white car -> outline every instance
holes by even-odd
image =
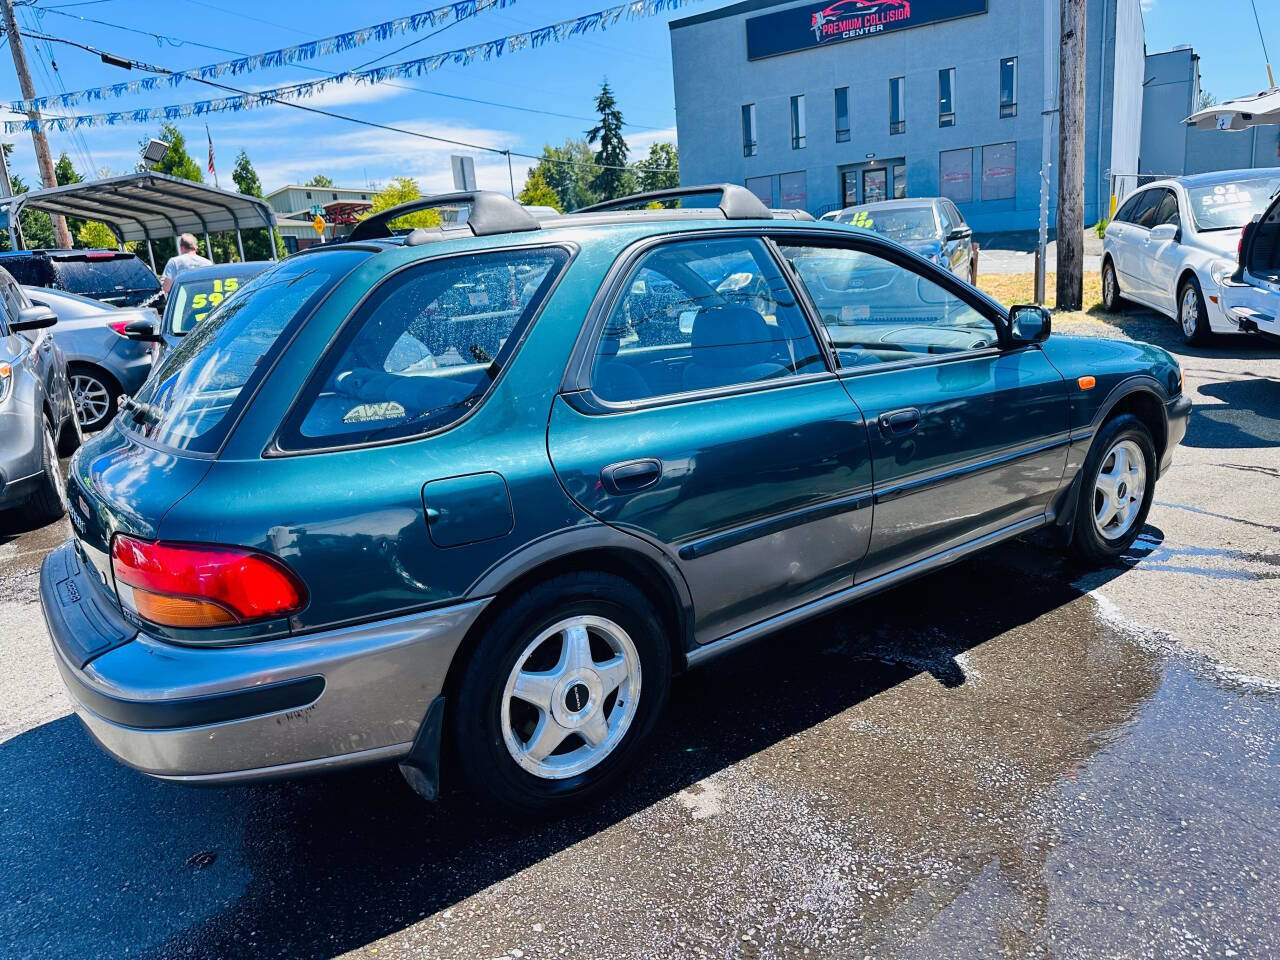
[[[1146,306],[1177,320],[1188,343],[1202,343],[1213,333],[1237,333],[1240,327],[1225,311],[1221,302],[1222,287],[1235,270],[1242,228],[1266,208],[1280,184],[1280,168],[1216,172],[1153,182],[1132,193],[1120,207],[1105,233],[1102,269],[1103,306],[1108,311],[1119,310],[1127,300]]]
[[[1222,294],[1222,301],[1230,319],[1236,322],[1242,332],[1259,333],[1280,340],[1280,194],[1276,195],[1267,211],[1246,228],[1242,238],[1238,268],[1225,285]]]

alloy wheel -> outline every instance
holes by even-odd
[[[1116,281],[1114,269],[1108,265],[1103,274],[1103,299],[1105,308],[1111,311],[1114,307],[1116,302]]]
[[[71,389],[77,417],[82,427],[95,425],[105,417],[110,408],[110,392],[104,383],[94,376],[83,373],[76,373],[71,376]]]
[[[1112,447],[1103,459],[1095,485],[1094,500],[1094,522],[1099,534],[1108,541],[1119,540],[1130,532],[1141,510],[1146,490],[1147,474],[1146,461],[1139,446],[1133,440],[1121,440]]]
[[[64,476],[58,459],[57,446],[49,427],[46,423],[43,432],[43,442],[45,447],[46,457],[52,468],[52,479],[59,502],[66,503],[66,480]]]
[[[632,639],[620,625],[600,616],[577,616],[563,619],[541,632],[519,655],[507,681],[500,703],[502,734],[509,754],[522,769],[542,779],[565,779],[587,772],[602,762],[625,737],[636,714],[641,686],[640,658]]]
[[[1188,338],[1194,337],[1199,323],[1199,298],[1194,286],[1189,284],[1184,288],[1181,300],[1180,308],[1181,323],[1184,334]]]

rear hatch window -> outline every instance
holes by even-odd
[[[30,255],[0,258],[0,266],[4,267],[19,284],[25,285],[45,287],[51,286],[55,280],[52,267],[47,259]]]
[[[337,249],[287,260],[255,278],[234,297],[214,309],[177,347],[167,354],[122,417],[125,427],[156,443],[190,453],[211,454],[218,450],[271,359],[283,332],[295,322],[301,323],[343,276],[371,254],[367,249]]]
[[[159,281],[146,265],[134,255],[90,252],[82,255],[61,256],[51,261],[56,275],[56,286],[61,289],[119,306],[136,306],[152,299],[160,290]]]

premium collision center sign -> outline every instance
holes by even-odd
[[[987,0],[819,0],[812,3],[748,19],[746,23],[748,59],[754,60],[913,27],[980,14],[987,12]]]

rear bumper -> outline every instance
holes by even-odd
[[[240,782],[285,777],[408,756],[432,701],[440,694],[449,665],[466,632],[488,601],[483,600],[374,623],[232,647],[200,648],[176,646],[145,635],[125,621],[88,565],[80,561],[72,540],[48,556],[41,570],[41,605],[51,635],[56,661],[76,711],[94,738],[106,751],[129,766],[156,777],[191,782]]]
[[[1166,403],[1167,437],[1158,475],[1163,476],[1172,465],[1175,447],[1185,438],[1193,403],[1185,393],[1174,398]]]

